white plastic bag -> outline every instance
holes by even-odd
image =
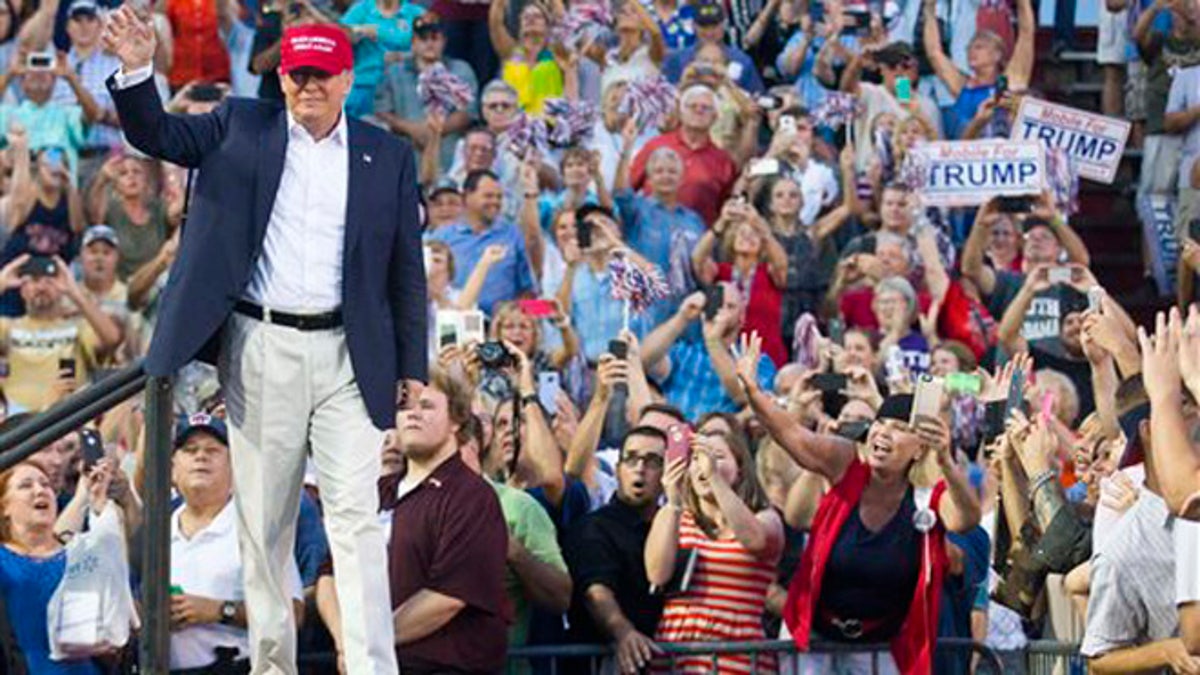
[[[48,604],[48,630],[50,641],[50,655],[53,660],[80,659],[112,652],[128,643],[131,629],[139,626],[129,581],[129,568],[119,510],[109,502],[100,514],[91,518],[89,530],[76,536],[67,545],[65,573]]]

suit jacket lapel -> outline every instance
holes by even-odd
[[[347,131],[348,139],[348,176],[343,269],[348,269],[349,256],[361,235],[362,224],[366,216],[362,211],[364,205],[369,204],[370,177],[375,146],[367,134],[362,133],[361,122],[348,118]]]
[[[258,164],[256,174],[256,194],[253,223],[255,230],[254,241],[260,248],[279,187],[284,166],[288,137],[287,113],[282,109],[260,137],[258,152]]]

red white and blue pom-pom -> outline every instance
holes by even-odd
[[[533,151],[548,155],[549,143],[549,138],[546,124],[541,118],[528,116],[522,112],[500,136],[500,146],[507,149],[517,157],[524,159]]]
[[[627,301],[630,311],[641,314],[657,300],[667,297],[669,288],[661,272],[652,265],[647,269],[635,264],[623,255],[617,254],[608,262],[608,270],[611,276],[611,292],[614,299]]]
[[[820,362],[820,334],[816,318],[810,313],[806,312],[798,317],[793,330],[793,344],[794,362],[800,365],[806,370],[811,370],[817,368]]]
[[[820,126],[824,126],[834,130],[853,123],[855,117],[863,111],[863,106],[857,98],[850,94],[839,92],[830,92],[825,99],[813,112],[814,123]]]
[[[590,141],[598,115],[596,107],[587,101],[572,102],[564,98],[546,99],[543,106],[544,118],[548,127],[548,139],[551,145],[561,148],[577,145],[583,145]]]
[[[1079,205],[1078,201],[1079,177],[1074,160],[1063,149],[1056,147],[1046,148],[1046,179],[1057,209],[1067,215],[1073,215],[1078,211]]]
[[[427,113],[447,114],[453,111],[467,109],[474,97],[471,87],[466,81],[450,72],[443,64],[438,63],[422,71],[418,78],[417,91]]]
[[[594,0],[590,1],[574,2],[567,13],[553,28],[551,38],[552,42],[568,45],[577,45],[586,37],[591,36],[596,39],[600,39],[611,30],[614,19],[607,2]]]
[[[633,80],[628,84],[620,101],[618,109],[621,114],[634,116],[640,129],[661,127],[674,111],[677,103],[677,89],[665,77],[659,77]]]

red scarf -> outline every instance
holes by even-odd
[[[858,504],[870,478],[870,469],[863,461],[855,459],[839,482],[823,497],[813,521],[809,542],[802,556],[799,569],[792,579],[783,613],[785,621],[798,648],[807,652],[816,604],[820,597],[824,572],[841,529]],[[912,602],[900,631],[891,642],[891,653],[901,673],[905,675],[927,675],[931,672],[938,625],[938,614],[943,577],[949,563],[945,550],[945,530],[939,518],[937,525],[923,538],[920,571]],[[944,481],[939,481],[933,490],[930,507],[936,513],[940,499],[946,488]]]

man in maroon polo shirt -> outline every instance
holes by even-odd
[[[506,633],[511,611],[504,588],[508,532],[495,491],[460,459],[458,436],[470,415],[471,401],[467,387],[443,372],[433,372],[430,384],[412,406],[398,412],[396,433],[407,462],[406,470],[380,481],[381,507],[394,509],[389,554],[389,566],[398,658],[402,673],[496,673],[504,668],[506,652]]]
[[[717,97],[712,89],[702,84],[694,84],[682,90],[679,102],[681,128],[652,138],[635,157],[631,170],[632,185],[635,190],[646,191],[646,166],[649,158],[659,147],[669,147],[678,154],[685,166],[678,194],[678,203],[699,213],[709,227],[714,223],[738,176],[738,167],[730,155],[712,142],[710,133],[717,118]]]
[[[512,617],[504,586],[508,532],[495,491],[460,459],[458,436],[470,415],[471,396],[463,384],[436,370],[417,400],[397,413],[397,440],[407,462],[403,471],[380,479],[381,509],[393,509],[389,556],[389,574],[398,659],[402,673],[499,673],[505,665],[507,626]]]

